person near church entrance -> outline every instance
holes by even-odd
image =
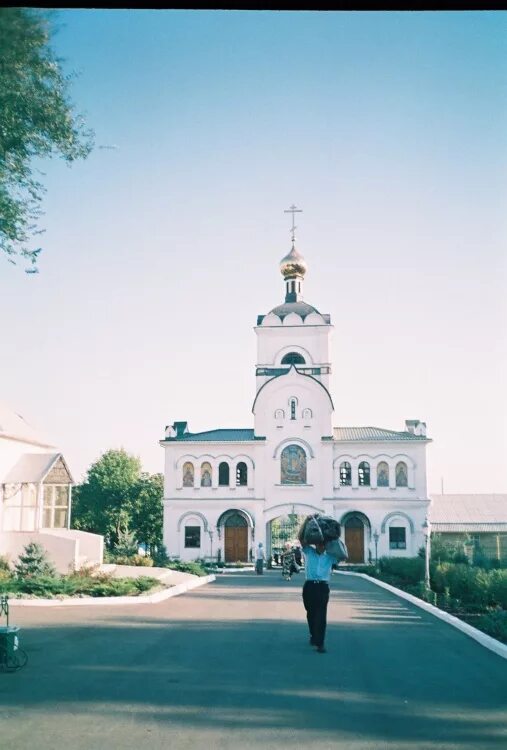
[[[330,590],[329,583],[333,565],[337,563],[337,558],[326,550],[326,545],[323,541],[315,544],[308,544],[304,538],[304,530],[306,522],[311,517],[309,516],[302,525],[298,535],[305,561],[305,581],[302,592],[303,602],[306,611],[310,637],[309,644],[315,647],[318,653],[327,653],[324,645],[327,621],[327,612]]]
[[[265,558],[265,554],[262,542],[259,542],[258,546],[256,549],[256,563],[255,568],[257,574],[263,574],[263,570]]]

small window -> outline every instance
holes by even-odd
[[[212,469],[211,464],[205,461],[201,466],[201,487],[210,487],[212,484],[212,473],[211,475]]]
[[[192,463],[186,462],[183,467],[183,482],[182,480],[183,487],[194,487],[194,467]]]
[[[377,467],[377,487],[389,487],[389,465],[385,462],[380,462]]]
[[[352,482],[351,464],[348,462],[342,462],[339,469],[340,477],[340,486],[350,486]]]
[[[304,408],[302,415],[304,420],[310,420],[312,417],[312,413],[311,409],[307,408],[305,410]]]
[[[403,527],[390,527],[389,532],[389,543],[390,549],[406,549],[406,529]]]
[[[399,462],[396,466],[396,487],[408,487],[408,482],[407,467],[404,462]]]
[[[295,399],[291,399],[290,404],[291,416],[291,420],[295,420],[296,418],[296,401]]]
[[[241,462],[237,464],[236,471],[236,486],[247,486],[247,481],[248,477],[247,466],[245,462]]]
[[[219,466],[219,475],[218,482],[219,486],[229,486],[229,479],[230,475],[229,464],[226,462],[221,462]]]
[[[279,421],[283,420],[285,415],[283,410],[281,409],[277,409],[275,412],[275,419]]]
[[[304,357],[300,354],[296,352],[290,352],[283,356],[280,364],[306,364]]]
[[[363,461],[359,464],[358,471],[358,476],[359,486],[370,486],[370,467],[369,463]]]
[[[185,548],[199,548],[201,545],[200,537],[201,539],[201,530],[200,526],[185,526]]]

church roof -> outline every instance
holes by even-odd
[[[334,440],[342,441],[430,441],[427,437],[417,436],[410,432],[406,431],[396,431],[370,426],[364,427],[334,427]]]
[[[178,437],[165,438],[165,441],[192,442],[240,442],[260,440],[265,439],[254,436],[254,428],[225,428],[223,429],[217,429],[196,433],[186,433]]]
[[[51,443],[38,433],[21,415],[17,413],[6,404],[0,401],[0,437],[13,439],[46,447],[52,447]]]
[[[293,302],[285,302],[273,308],[270,312],[278,316],[282,320],[291,313],[296,313],[304,320],[309,314],[314,313],[320,314],[316,308],[309,304],[301,300]],[[257,319],[257,325],[261,325],[262,322],[265,316],[260,314]],[[322,316],[326,323],[330,323],[330,315],[324,314]]]
[[[431,495],[431,503],[429,509],[429,515],[432,531],[439,532],[507,532],[507,494],[455,494],[439,495]]]

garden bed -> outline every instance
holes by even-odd
[[[66,576],[38,577],[19,579],[13,576],[3,576],[0,580],[0,594],[8,595],[10,599],[36,598],[45,599],[63,599],[67,598],[137,596],[162,588],[159,580],[145,576],[134,578],[114,578],[108,575],[82,575],[77,573]]]
[[[431,590],[427,590],[424,581],[424,559],[418,558],[382,558],[377,565],[361,571],[372,577],[380,580],[434,605],[503,643],[507,644],[507,569],[488,570],[463,563],[439,562],[431,563],[430,574]]]

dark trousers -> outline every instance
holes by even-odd
[[[325,582],[321,582],[315,583],[311,581],[306,581],[303,587],[303,601],[306,612],[310,635],[314,644],[319,647],[323,647],[324,643],[327,619],[327,609],[329,598],[329,585]]]

